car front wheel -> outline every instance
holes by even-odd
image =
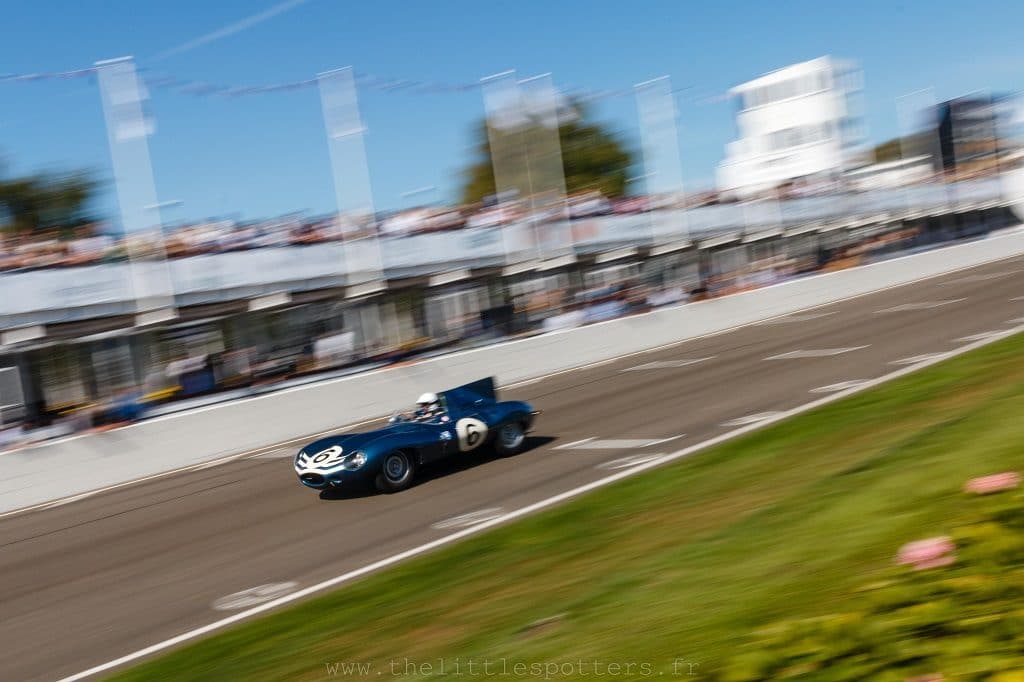
[[[499,455],[508,456],[515,454],[520,450],[525,440],[525,433],[521,424],[517,422],[509,422],[500,427],[495,438],[495,449]]]
[[[381,470],[376,479],[377,488],[383,492],[393,493],[406,489],[411,484],[415,470],[414,461],[408,453],[401,451],[393,451],[385,456],[382,462]]]

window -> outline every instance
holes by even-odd
[[[766,105],[783,100],[807,95],[829,89],[829,74],[827,70],[817,70],[817,71],[777,82],[750,89],[743,94],[743,108],[748,109]]]
[[[781,129],[770,133],[765,136],[765,151],[772,152],[798,146],[823,142],[832,138],[834,128],[831,122],[823,122],[825,123]]]

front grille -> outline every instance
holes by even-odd
[[[325,479],[323,475],[315,473],[305,473],[300,476],[301,480],[307,483],[318,485],[323,483]]]

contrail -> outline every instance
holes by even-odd
[[[305,3],[308,0],[286,0],[274,6],[180,45],[164,51],[153,57],[151,61],[158,61],[185,52],[246,30],[256,25]]]

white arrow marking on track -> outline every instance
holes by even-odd
[[[228,595],[217,599],[211,606],[216,610],[234,610],[251,607],[277,599],[295,590],[298,585],[294,582],[282,582],[262,585]]]
[[[764,358],[764,360],[775,360],[798,359],[826,357],[836,356],[841,354],[858,350],[869,347],[869,345],[862,345],[862,346],[839,348],[803,350],[802,349]]]
[[[845,390],[854,387],[859,386],[868,380],[849,380],[815,388],[810,390],[811,393],[830,393]]]
[[[626,372],[650,370],[679,368],[706,361],[714,358],[716,356],[707,356],[709,357],[673,360],[653,361],[621,370],[621,372]]]
[[[777,417],[782,412],[773,411],[769,412],[759,413],[733,419],[723,423],[722,425],[727,427],[744,426],[753,424]]]
[[[632,455],[616,459],[596,465],[596,468],[601,469],[613,470],[624,469],[652,462],[664,456],[664,453],[653,453],[644,455]]]
[[[928,354],[923,354],[889,362],[892,365],[914,365],[918,363],[928,362],[934,360],[944,357],[947,353],[932,353]]]
[[[931,309],[967,300],[964,298],[955,299],[926,302],[907,303],[884,309],[875,311],[876,314],[883,313],[906,312]]]
[[[957,339],[956,342],[969,343],[987,339],[998,335],[1002,332],[1000,330],[983,332],[982,332]]]
[[[476,511],[463,514],[432,524],[431,528],[439,530],[458,528],[464,528],[488,521],[500,517],[504,512],[502,508],[496,507]]]

